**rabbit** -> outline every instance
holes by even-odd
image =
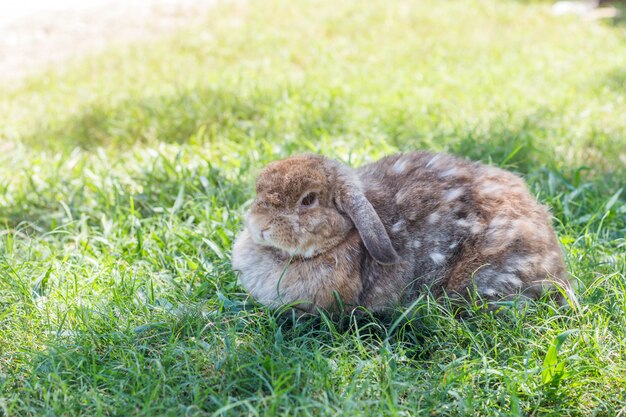
[[[245,216],[244,227],[235,240],[232,253],[232,268],[238,272],[240,282],[257,301],[272,308],[288,305],[300,312],[317,313],[320,309],[335,312],[364,307],[372,312],[383,312],[414,300],[426,289],[437,295],[467,299],[472,293],[488,304],[498,300],[537,299],[550,289],[564,302],[574,297],[561,250],[552,227],[550,211],[533,198],[521,178],[505,170],[446,154],[437,154],[421,151],[392,155],[355,169],[335,160],[312,154],[292,157],[270,163],[259,174],[256,184],[256,196]]]

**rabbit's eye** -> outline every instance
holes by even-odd
[[[317,202],[317,195],[315,192],[311,192],[306,195],[301,201],[301,205],[309,207],[313,205]]]

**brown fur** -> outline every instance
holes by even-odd
[[[556,285],[571,293],[561,251],[551,225],[549,211],[535,201],[520,178],[506,171],[447,155],[417,152],[390,156],[355,171],[335,161],[314,155],[298,156],[269,164],[260,174],[257,183],[257,196],[246,218],[246,230],[238,237],[233,252],[233,267],[240,272],[240,281],[260,301],[271,306],[300,301],[305,311],[314,311],[317,307],[334,310],[338,296],[346,308],[361,305],[374,310],[381,310],[415,298],[425,285],[436,293],[466,295],[475,289],[481,297],[491,300],[509,298],[518,294],[534,299]],[[312,191],[318,196],[314,206],[303,206],[302,199]]]

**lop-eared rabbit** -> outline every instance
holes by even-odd
[[[245,226],[234,243],[232,262],[242,284],[257,301],[274,308],[288,304],[303,312],[348,310],[360,306],[375,312],[384,311],[399,304],[412,302],[427,287],[436,295],[447,294],[452,297],[467,297],[474,293],[487,302],[517,298],[534,299],[551,290],[563,301],[573,296],[561,251],[553,230],[549,211],[532,196],[521,178],[502,169],[461,159],[450,155],[415,152],[389,156],[355,170],[335,160],[316,155],[296,156],[270,163],[259,175],[256,185],[256,197],[245,217]]]

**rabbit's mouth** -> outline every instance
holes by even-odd
[[[314,243],[306,243],[292,246],[279,243],[272,239],[271,234],[261,232],[255,242],[260,245],[270,247],[279,253],[284,258],[289,258],[305,260],[309,260],[315,258],[328,252],[343,242],[343,240],[337,239],[328,240],[322,243],[318,242]]]

